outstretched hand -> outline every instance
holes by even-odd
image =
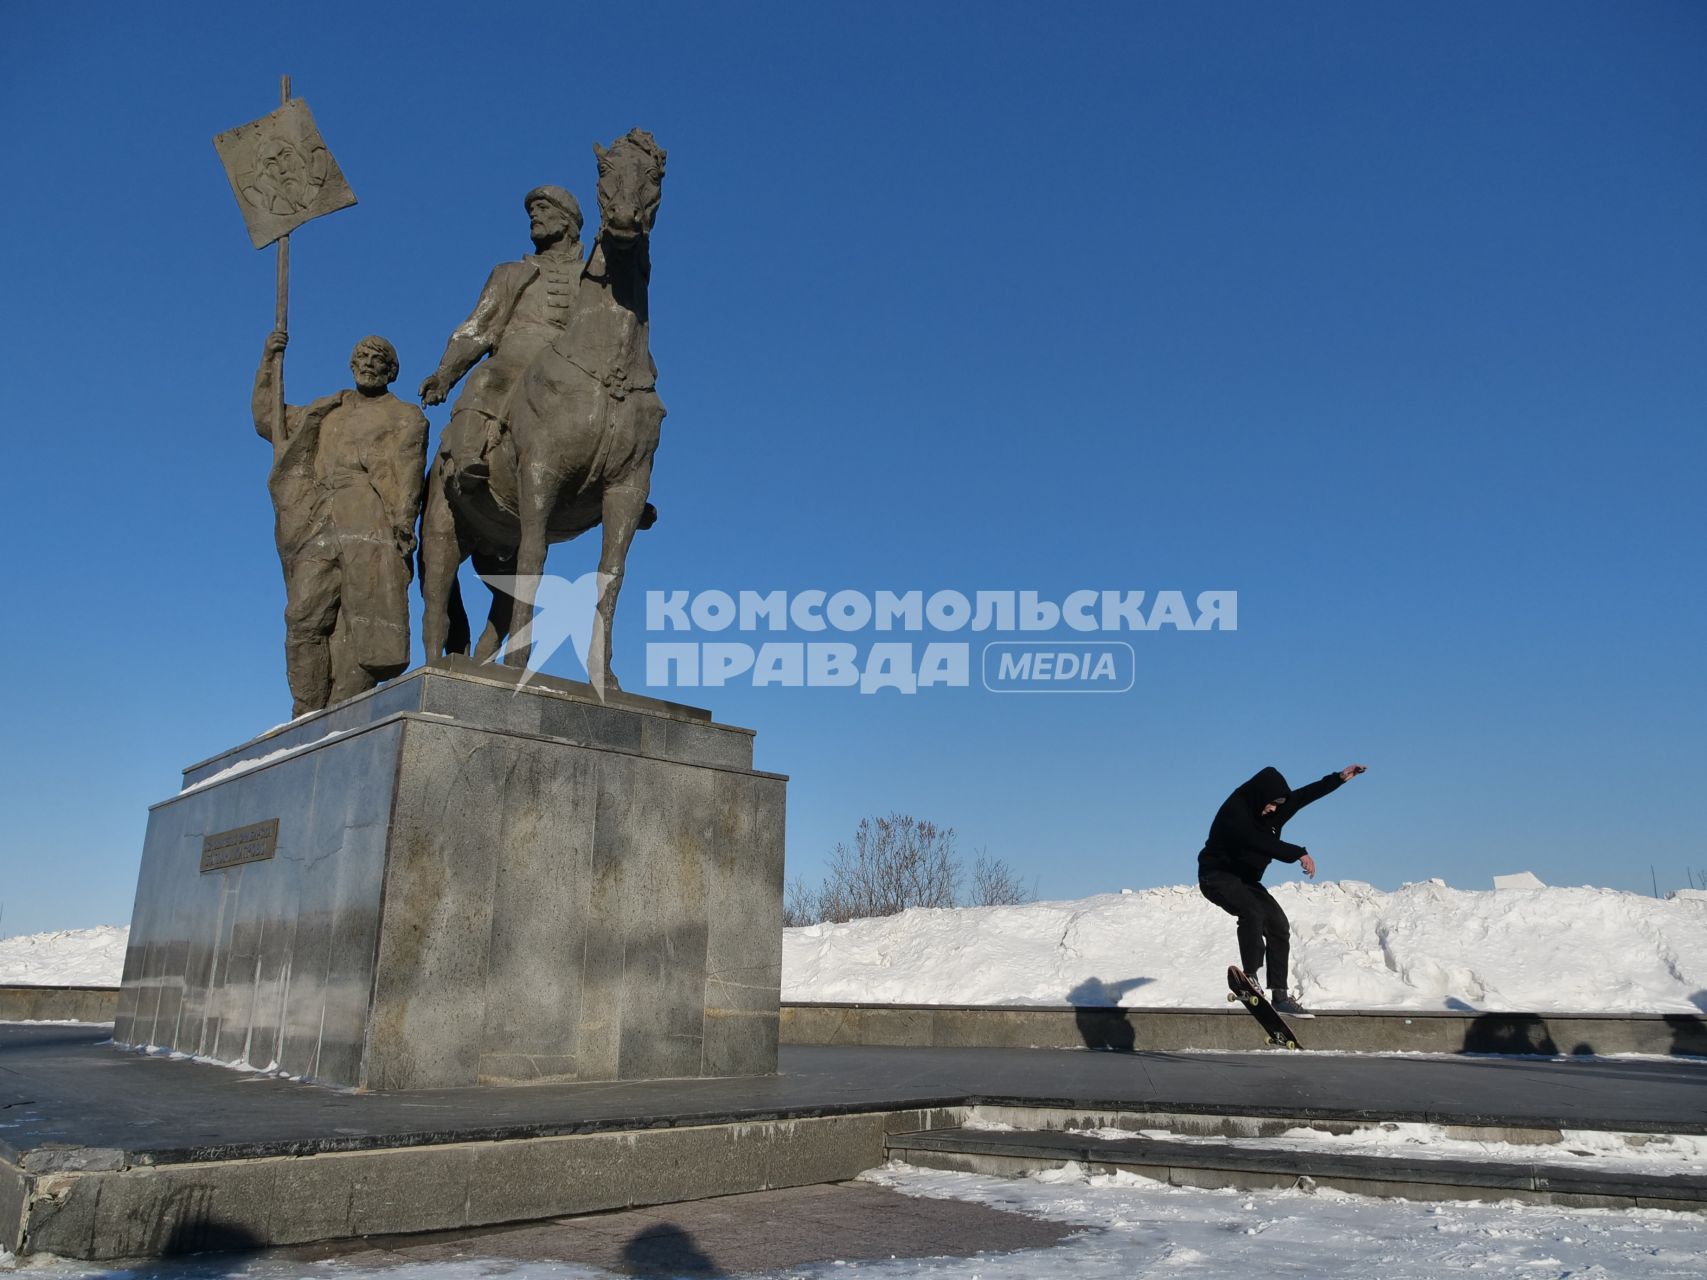
[[[1367,766],[1360,764],[1352,764],[1341,770],[1340,775],[1342,781],[1348,781],[1360,774],[1367,771]]]
[[[1313,879],[1316,872],[1316,865],[1313,857],[1307,853],[1300,858],[1300,866],[1307,876]]]
[[[448,390],[439,374],[435,373],[426,378],[422,383],[419,389],[419,397],[426,405],[435,406],[444,403],[448,396]]]

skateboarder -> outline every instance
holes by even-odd
[[[1200,891],[1211,902],[1236,917],[1242,969],[1255,986],[1257,970],[1267,961],[1266,979],[1274,1009],[1283,1015],[1310,1016],[1287,990],[1289,951],[1289,923],[1283,910],[1260,882],[1271,859],[1298,864],[1313,879],[1316,863],[1305,848],[1279,839],[1280,828],[1301,809],[1367,769],[1356,763],[1293,791],[1277,768],[1266,767],[1234,791],[1215,814],[1205,846],[1198,857]]]

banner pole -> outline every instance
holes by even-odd
[[[286,333],[288,318],[288,284],[290,235],[286,233],[277,240],[275,329]],[[282,446],[285,438],[286,415],[283,370],[283,359],[281,354],[277,384],[276,419],[274,437],[275,442]],[[290,75],[282,75],[280,79],[280,107],[288,105],[290,100]]]

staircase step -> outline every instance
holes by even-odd
[[[1144,1137],[1102,1138],[1049,1130],[1001,1130],[948,1128],[890,1135],[886,1141],[887,1155],[915,1166],[1017,1176],[1077,1163],[1096,1173],[1125,1171],[1180,1186],[1258,1188],[1326,1186],[1360,1194],[1421,1200],[1512,1199],[1587,1207],[1646,1207],[1707,1212],[1707,1177],[1690,1174],[1636,1173],[1522,1161],[1473,1160],[1256,1148],[1211,1142],[1182,1142]]]

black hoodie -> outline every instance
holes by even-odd
[[[1231,793],[1215,815],[1204,847],[1198,858],[1200,879],[1209,872],[1227,872],[1249,883],[1259,883],[1271,859],[1297,863],[1308,850],[1280,839],[1279,830],[1300,809],[1341,786],[1344,780],[1337,771],[1292,792],[1282,774],[1274,767],[1266,767]],[[1261,812],[1266,803],[1284,800],[1275,811],[1264,817]]]

